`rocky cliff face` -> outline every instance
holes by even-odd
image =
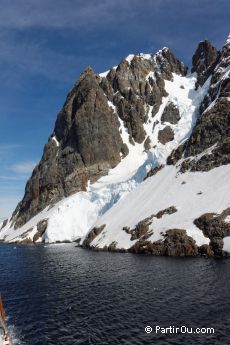
[[[77,83],[69,94],[63,108],[59,114],[55,126],[54,131],[44,149],[44,153],[40,162],[33,172],[32,176],[26,185],[25,196],[18,206],[13,216],[16,228],[21,226],[26,223],[29,219],[48,206],[55,203],[65,197],[79,191],[86,190],[88,181],[94,182],[95,181],[119,163],[121,158],[120,153],[125,151],[119,132],[119,122],[117,117],[113,113],[113,109],[108,105],[108,100],[99,84],[101,80],[89,67],[81,76]]]
[[[198,76],[198,85],[202,85],[209,77],[210,83],[209,90],[205,96],[200,108],[200,114],[197,122],[192,134],[186,143],[179,147],[169,158],[168,163],[175,163],[183,157],[185,159],[181,167],[182,173],[188,170],[197,171],[207,171],[215,167],[230,163],[230,141],[229,136],[230,132],[230,78],[229,74],[230,54],[230,41],[228,38],[221,52],[219,52],[206,41],[200,43],[196,52],[193,58],[193,66],[192,70],[197,72]]]
[[[143,56],[135,56],[130,60],[123,60],[116,69],[112,69],[106,76],[98,76],[88,67],[81,75],[79,80],[68,95],[62,110],[58,115],[54,130],[45,147],[41,161],[34,170],[32,176],[26,186],[24,198],[17,207],[12,218],[15,228],[20,227],[45,208],[56,203],[63,198],[79,191],[85,191],[89,182],[93,183],[117,165],[123,157],[128,154],[128,148],[120,136],[120,119],[128,131],[130,143],[141,143],[147,139],[143,124],[147,122],[147,108],[152,106],[152,117],[158,112],[162,99],[166,94],[164,87],[164,79],[172,80],[172,73],[187,74],[187,67],[173,56],[169,49],[165,48],[160,52],[147,58]],[[117,106],[117,115],[113,110]]]
[[[200,42],[193,56],[191,74],[183,63],[176,59],[169,49],[165,48],[155,54],[130,55],[110,71],[97,75],[88,67],[82,74],[67,97],[66,101],[57,118],[54,130],[45,146],[42,159],[34,170],[26,186],[24,197],[9,220],[2,225],[0,237],[7,241],[23,241],[27,242],[48,241],[71,241],[83,236],[82,243],[84,247],[99,250],[113,250],[136,252],[158,255],[225,255],[225,242],[229,236],[229,196],[224,192],[229,184],[226,180],[230,165],[230,36],[220,52],[207,41]]]

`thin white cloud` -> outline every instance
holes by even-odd
[[[135,0],[118,0],[114,1],[102,0],[91,0],[85,1],[65,0],[64,2],[61,0],[41,0],[37,1],[29,0],[18,0],[14,2],[10,2],[7,0],[2,0],[0,16],[0,27],[4,28],[13,29],[39,28],[62,29],[77,29],[83,26],[87,28],[94,26],[96,24],[104,24],[133,16],[136,11],[136,7],[139,5],[139,1]]]
[[[1,161],[0,165],[1,169],[1,174],[2,172],[2,165],[3,167],[5,160],[13,153],[11,152],[15,152],[18,148],[22,147],[22,145],[14,144],[0,144],[0,161]],[[1,119],[1,115],[2,115],[1,113],[0,117]]]
[[[5,219],[7,219],[12,213],[16,207],[21,198],[21,196],[17,195],[13,196],[1,196],[0,199],[0,223]]]
[[[33,28],[46,29],[66,29],[77,30],[82,27],[86,30],[92,28],[96,25],[107,25],[110,23],[127,22],[129,18],[133,18],[139,15],[140,11],[144,9],[148,13],[157,13],[161,10],[168,10],[169,6],[177,13],[196,15],[205,15],[208,9],[213,15],[225,5],[228,3],[228,0],[221,0],[214,2],[210,5],[210,0],[194,0],[187,2],[180,0],[146,0],[142,1],[136,0],[67,0],[19,0],[15,1],[1,0],[0,23],[0,27],[4,29],[17,29],[21,30]]]
[[[24,162],[20,162],[11,166],[10,170],[16,173],[21,174],[30,174],[36,165],[38,163],[34,161],[26,161]]]
[[[0,152],[4,152],[17,148],[22,147],[22,145],[18,144],[0,144]]]
[[[27,176],[14,176],[0,175],[0,182],[2,181],[6,182],[4,181],[23,181],[29,177]]]
[[[12,78],[15,86],[15,78],[20,78],[25,73],[35,75],[41,75],[51,80],[57,80],[66,82],[70,82],[75,71],[79,65],[84,61],[84,66],[88,65],[88,55],[78,53],[76,57],[67,53],[63,53],[59,50],[48,47],[45,39],[32,39],[28,37],[32,29],[45,30],[51,30],[51,36],[56,29],[62,35],[65,30],[81,30],[88,31],[95,27],[110,25],[110,23],[125,22],[129,18],[133,16],[136,9],[135,5],[139,6],[137,0],[118,0],[114,1],[98,0],[91,0],[87,1],[81,0],[76,1],[72,0],[67,0],[64,2],[61,0],[18,0],[14,2],[10,2],[7,0],[1,0],[0,23],[0,63],[3,67],[6,64],[10,65],[10,69],[3,69],[2,76],[4,83],[12,83]],[[17,39],[18,35],[24,39]]]

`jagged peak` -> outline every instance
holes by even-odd
[[[217,61],[219,55],[219,51],[212,44],[209,40],[205,39],[205,40],[199,42],[199,43],[192,58],[192,67],[191,71],[197,73],[197,87],[203,85],[205,81],[206,81],[213,69]]]
[[[217,50],[212,44],[209,40],[205,39],[205,40],[200,41],[196,49],[192,59],[193,59],[193,64],[197,58],[202,58],[206,56],[211,52],[213,51],[217,51]]]
[[[133,59],[137,58],[141,58],[145,60],[149,60],[154,59],[154,57],[161,55],[162,57],[162,53],[166,53],[168,52],[173,55],[173,54],[168,47],[163,47],[163,48],[159,50],[155,53],[144,53],[134,54],[130,54],[120,62],[123,63],[125,61],[129,63],[130,64],[133,60]]]
[[[96,75],[96,74],[92,68],[90,67],[92,66],[87,66],[89,67],[86,67],[82,73],[81,72],[80,79],[81,79],[85,77],[87,75],[97,76]]]
[[[157,73],[161,72],[163,78],[170,79],[173,77],[169,76],[165,76],[165,70],[166,66],[171,66],[169,69],[172,71],[169,73],[175,72],[176,74],[187,75],[188,67],[184,63],[177,59],[171,50],[167,47],[163,47],[163,48],[159,50],[155,53],[148,53],[130,54],[120,61],[120,63],[116,66],[111,68],[111,69],[101,73],[99,73],[99,78],[110,78],[112,73],[118,72],[119,73],[125,70],[126,72],[130,69],[135,66],[137,61],[138,65],[142,60],[148,63],[144,63],[145,67],[148,66],[147,69],[149,68],[152,72],[154,69]]]
[[[170,49],[167,47],[163,47],[163,48],[157,51],[155,55],[162,55],[162,53],[169,52],[171,53]]]
[[[226,41],[223,47],[222,52],[222,59],[224,59],[225,63],[227,63],[225,62],[229,63],[230,51],[230,33],[229,33]]]
[[[226,41],[224,45],[225,46],[230,45],[230,33],[229,33]]]

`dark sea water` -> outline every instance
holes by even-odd
[[[123,344],[132,345],[143,344],[154,345],[173,344],[177,345],[194,344],[230,344],[230,260],[218,260],[202,258],[168,258],[123,254],[97,253],[76,248],[71,243],[66,245],[28,246],[0,245],[0,291],[2,292],[10,330],[15,344],[32,345],[73,345],[81,344],[112,345]],[[172,326],[193,328],[214,327],[215,334],[172,334],[154,333],[157,325],[164,327]],[[144,331],[147,324],[153,328],[153,332],[148,334]]]

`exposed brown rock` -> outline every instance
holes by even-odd
[[[149,226],[151,225],[153,216],[151,216],[139,222],[133,230],[131,230],[131,240],[135,240],[140,238],[141,237],[146,236],[148,233],[148,237],[152,235],[152,232],[149,232]]]
[[[202,230],[203,234],[210,239],[210,246],[215,255],[221,256],[225,255],[222,249],[223,249],[223,238],[227,236],[230,236],[230,224],[229,222],[225,222],[225,218],[230,215],[230,208],[226,208],[221,214],[211,213],[207,213],[200,216],[199,218],[195,219],[194,223],[198,228]]]
[[[158,212],[155,216],[155,217],[159,219],[163,217],[163,216],[167,214],[168,215],[170,215],[177,212],[177,208],[175,206],[171,206],[167,208]]]
[[[127,156],[129,152],[129,150],[127,144],[122,144],[121,151],[123,158]]]
[[[34,229],[32,228],[30,228],[27,230],[22,234],[19,236],[23,239],[26,239],[28,234]]]
[[[201,246],[198,249],[198,251],[200,255],[209,256],[213,256],[214,252],[213,254],[212,247],[209,245],[205,244]]]
[[[6,225],[8,221],[8,219],[5,219],[3,222],[1,227],[0,230],[4,228]]]
[[[88,69],[81,75],[80,79],[68,96],[65,104],[57,119],[53,135],[58,139],[59,147],[51,137],[45,147],[42,159],[33,172],[32,176],[26,186],[25,195],[14,213],[15,225],[16,228],[22,225],[46,206],[78,191],[86,190],[88,180],[93,182],[107,173],[109,169],[115,167],[120,161],[120,152],[126,153],[119,132],[119,122],[112,109],[108,104],[108,100],[105,95],[99,84],[100,78],[95,75],[91,69]]]
[[[132,229],[129,227],[125,226],[122,230],[131,235],[131,239],[132,241],[137,239],[142,238],[146,239],[152,235],[154,233],[151,231],[149,231],[149,226],[151,225],[154,215],[150,215],[152,216],[146,218],[142,220],[136,225],[134,229]]]
[[[167,164],[170,165],[174,165],[182,158],[185,147],[186,144],[184,143],[180,145],[175,149],[174,149],[168,157],[167,160]]]
[[[82,244],[82,247],[85,248],[90,248],[90,245],[93,240],[103,231],[106,226],[106,224],[101,225],[100,227],[96,227],[92,228],[85,238]]]
[[[225,209],[221,214],[211,213],[206,213],[199,217],[199,218],[195,219],[194,223],[197,227],[203,231],[204,235],[205,236],[211,239],[218,237],[223,238],[227,236],[230,236],[230,222],[225,222],[225,218],[230,215],[230,208]]]
[[[209,42],[205,41],[200,43],[197,51],[194,56],[193,63],[193,71],[198,72],[198,82],[197,86],[203,84],[210,74],[212,75],[209,89],[200,107],[200,115],[189,139],[183,146],[175,150],[168,159],[168,164],[175,164],[183,155],[186,160],[181,167],[181,173],[188,170],[195,171],[208,171],[216,167],[230,163],[230,142],[229,138],[230,124],[230,104],[229,100],[230,88],[230,77],[223,78],[223,74],[225,70],[229,65],[230,53],[230,46],[228,41],[220,54],[215,48],[211,46]],[[195,156],[202,154],[199,159]]]
[[[177,124],[180,119],[180,115],[179,110],[175,104],[171,102],[169,102],[166,106],[162,114],[161,119],[162,123],[168,122],[172,124]]]
[[[209,41],[205,40],[205,41],[200,42],[193,56],[192,61],[192,72],[196,72],[198,76],[197,81],[197,87],[202,86],[207,79],[213,71],[217,63],[218,59],[220,55],[218,51]]]
[[[147,240],[143,241],[139,240],[133,246],[128,249],[129,252],[135,254],[144,254],[149,255],[160,256],[164,255],[164,243],[161,241],[152,242]]]
[[[149,254],[153,255],[180,256],[195,256],[198,254],[198,250],[197,246],[195,242],[191,237],[187,235],[186,230],[176,229],[171,229],[167,231],[166,230],[165,239],[154,242],[138,240],[129,250],[130,252],[134,253]]]
[[[143,179],[145,180],[150,177],[156,175],[164,166],[165,165],[161,165],[150,169],[145,178]]]
[[[144,142],[144,148],[146,151],[150,149],[151,147],[150,143],[151,145],[151,139],[150,141],[149,135]]]
[[[158,64],[160,65],[161,73],[164,79],[172,80],[173,78],[172,73],[176,73],[183,76],[187,74],[188,69],[189,68],[175,58],[175,57],[172,53],[168,48],[164,48],[161,53],[162,54],[158,54],[156,59],[157,59]]]
[[[225,254],[223,250],[223,239],[220,237],[217,237],[213,238],[210,242],[210,246],[213,252],[216,256],[225,256]]]
[[[185,151],[185,157],[195,156],[202,153],[211,147],[213,149],[205,154],[198,160],[191,160],[189,166],[192,171],[207,171],[218,166],[230,163],[230,141],[229,137],[230,133],[230,102],[225,98],[220,98],[210,110],[205,111],[199,119],[195,128],[190,138]]]
[[[166,232],[166,238],[164,241],[164,243],[166,247],[165,255],[170,256],[196,256],[198,253],[198,249],[196,243],[193,238],[187,235],[186,230],[176,229],[171,229],[167,231]]]
[[[158,135],[158,139],[160,143],[164,145],[169,142],[173,140],[174,138],[174,133],[171,127],[170,126],[166,126],[164,129],[160,130],[159,129]]]
[[[33,238],[33,242],[35,242],[40,238],[42,237],[46,230],[48,225],[48,220],[46,219],[42,220],[37,224],[37,231]]]
[[[111,252],[116,251],[117,247],[117,243],[118,242],[114,241],[111,243],[110,244],[108,247],[108,251],[113,251]]]

